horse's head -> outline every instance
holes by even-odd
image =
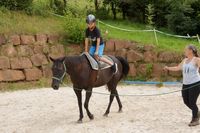
[[[64,60],[65,62],[65,57],[56,59],[54,59],[50,57],[50,59],[53,63],[52,70],[53,75],[52,80],[52,87],[54,90],[58,90],[59,88],[60,83],[62,83],[62,81],[65,75],[67,70],[66,71],[66,66]]]

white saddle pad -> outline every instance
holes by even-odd
[[[92,68],[92,69],[96,70],[100,70],[109,68],[112,67],[108,64],[101,61],[97,62],[90,54],[85,52],[86,53],[81,54],[84,55],[85,55],[89,62]],[[105,55],[103,55],[103,58],[106,58],[112,62],[114,61],[109,57]]]

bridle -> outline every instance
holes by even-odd
[[[60,82],[61,84],[63,80],[63,79],[65,76],[67,72],[67,69],[64,61],[63,60],[64,72],[60,78],[53,76],[52,79],[54,79]]]

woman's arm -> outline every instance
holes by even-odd
[[[165,66],[164,69],[165,70],[174,71],[178,71],[182,70],[183,61],[186,59],[184,59],[179,65],[172,67]]]

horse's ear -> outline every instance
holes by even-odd
[[[53,62],[56,60],[51,57],[48,58]]]
[[[60,60],[62,63],[65,59],[65,57],[61,57],[63,58],[60,58]]]

